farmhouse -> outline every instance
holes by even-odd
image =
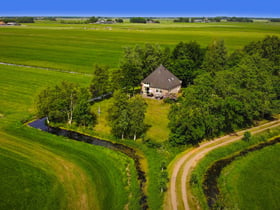
[[[182,81],[181,81],[174,75],[162,65],[160,65],[160,66],[141,82],[141,91],[143,95],[144,96],[148,96],[158,98],[162,98],[169,97],[175,95],[177,95],[180,89],[181,89],[181,85]]]

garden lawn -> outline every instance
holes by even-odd
[[[147,104],[147,110],[145,118],[145,122],[150,126],[146,134],[146,139],[150,139],[154,142],[163,142],[168,140],[169,131],[168,126],[168,116],[170,105],[165,103],[161,100],[150,99],[146,98],[145,100]],[[106,136],[110,135],[110,128],[108,120],[107,122],[108,109],[112,103],[112,99],[106,99],[100,102],[96,102],[92,107],[92,111],[96,113],[98,117],[98,122],[94,129],[97,134]],[[98,112],[100,109],[100,113]]]

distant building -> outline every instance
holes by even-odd
[[[98,24],[112,24],[116,23],[114,20],[110,20],[100,19],[95,23]]]
[[[144,96],[148,96],[156,98],[163,98],[172,96],[176,96],[181,88],[181,85],[182,81],[181,81],[174,75],[162,65],[160,65],[160,66],[141,82],[141,91],[143,95]]]
[[[7,22],[6,26],[7,25],[16,26],[21,25],[19,23],[15,22]]]
[[[0,25],[6,25],[5,22],[1,21],[0,20]]]

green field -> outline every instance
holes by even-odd
[[[74,141],[59,137],[33,129],[23,125],[21,121],[30,118],[34,113],[33,103],[35,95],[44,87],[48,85],[53,85],[63,80],[67,80],[72,82],[76,82],[82,85],[88,85],[90,77],[81,75],[18,67],[4,66],[0,66],[0,86],[1,90],[0,103],[0,161],[1,173],[0,180],[1,184],[0,189],[0,209],[122,209],[126,206],[137,209],[139,208],[138,199],[139,193],[139,189],[136,177],[136,173],[133,161],[122,154],[111,150]]]
[[[78,74],[31,68],[0,65],[0,166],[1,170],[0,183],[0,209],[138,209],[139,187],[136,178],[136,172],[132,160],[121,154],[102,148],[68,140],[64,138],[54,136],[23,125],[25,121],[33,118],[35,113],[34,102],[35,96],[47,86],[52,86],[64,80],[85,86],[89,85],[92,77],[85,74]],[[268,35],[280,35],[280,23],[173,23],[167,22],[160,24],[119,24],[107,25],[85,24],[69,24],[47,23],[42,21],[34,24],[26,24],[14,27],[0,27],[0,62],[4,62],[59,69],[65,71],[92,73],[94,64],[105,64],[113,68],[118,67],[124,47],[138,44],[155,43],[172,48],[179,42],[197,41],[201,46],[206,47],[213,39],[223,39],[227,48],[231,52],[242,47],[249,42],[259,40]],[[146,191],[150,209],[162,209],[163,194],[159,189],[162,162],[168,163],[178,153],[184,148],[172,148],[166,142],[169,133],[167,116],[170,105],[157,100],[151,100],[147,99],[148,107],[146,115],[146,123],[151,125],[144,138],[151,140],[150,144],[146,142],[125,140],[121,142],[134,148],[145,157],[141,160],[147,175]],[[106,112],[110,103],[110,99],[93,104],[92,110],[97,112],[99,105],[101,110],[97,125],[91,133],[116,140],[110,133],[110,128],[106,121]]]
[[[280,208],[280,202],[279,198],[280,188],[280,161],[279,156],[280,148],[280,144],[273,146],[269,146],[261,150],[250,153],[244,157],[242,157],[223,169],[221,176],[219,179],[219,187],[224,198],[225,205],[230,209],[263,209],[276,210]]]
[[[204,176],[208,168],[217,161],[221,159],[226,158],[238,153],[243,150],[260,143],[269,140],[271,138],[280,134],[280,128],[276,127],[268,131],[263,132],[252,137],[249,142],[245,142],[241,140],[234,143],[232,143],[227,146],[216,149],[207,154],[197,165],[194,169],[192,173],[192,180],[196,180],[191,186],[191,191],[193,195],[193,199],[192,203],[199,206],[199,208],[204,209],[209,209],[205,196],[203,192],[203,186]],[[270,171],[264,170],[256,167],[255,176],[257,180],[258,172],[261,172],[264,176],[268,171],[267,177],[269,177],[267,180],[269,183],[270,181],[275,182],[270,179],[270,173],[277,175],[277,169],[273,173],[273,169]],[[272,165],[276,164],[275,166],[279,165],[277,157],[271,160],[269,155],[267,158],[265,154],[264,156],[260,156],[264,162],[269,160]],[[266,194],[262,194],[264,200],[270,200],[270,195]],[[250,183],[252,188],[257,187],[262,187],[266,188],[266,186],[255,186],[253,179]],[[229,209],[234,209],[234,205],[233,207],[231,202],[227,202],[230,203]],[[240,209],[263,209],[263,208],[242,208]],[[255,165],[251,165],[251,170],[254,170]],[[239,181],[233,178],[231,185],[234,181],[238,182]],[[278,191],[279,195],[279,188],[276,187],[274,190]],[[217,202],[223,204],[224,200],[222,197],[222,201]],[[227,173],[223,176],[228,176],[231,175]],[[244,173],[247,173],[244,165]],[[250,177],[246,175],[247,178],[250,179]],[[277,179],[274,180],[278,183]],[[234,196],[231,193],[230,196]],[[265,210],[270,208],[264,208]],[[241,193],[245,196],[246,194]]]
[[[153,43],[157,43],[163,46],[168,46],[172,48],[180,41],[197,41],[204,48],[214,39],[223,39],[229,51],[240,48],[252,41],[256,41],[261,39],[268,35],[280,35],[280,24],[276,23],[185,23],[143,24],[121,24],[103,25],[89,24],[79,25],[48,23],[40,23],[28,24],[18,27],[0,27],[0,62],[5,62],[55,68],[72,71],[83,72],[92,72],[93,64],[105,64],[111,67],[117,67],[119,63],[122,53],[124,47],[138,44]]]

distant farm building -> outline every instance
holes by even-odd
[[[7,24],[5,25],[16,26],[21,25],[19,23],[15,22],[7,22]]]
[[[181,85],[182,81],[181,81],[174,75],[162,65],[160,65],[160,66],[141,82],[141,91],[144,97],[145,96],[157,98],[161,98],[172,97],[176,96],[181,88]]]
[[[5,22],[1,21],[0,20],[0,25],[5,25]]]

